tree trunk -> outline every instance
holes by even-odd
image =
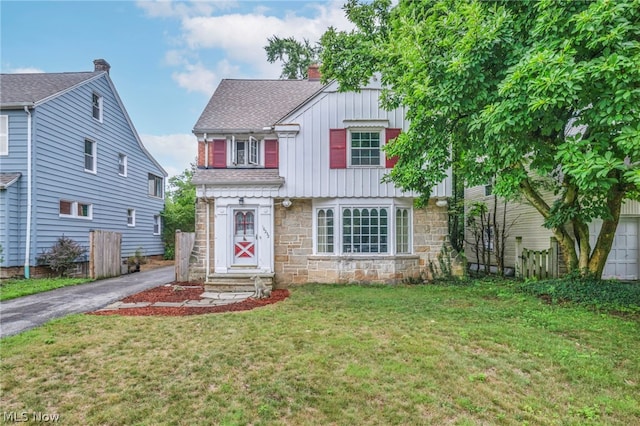
[[[607,200],[607,204],[611,217],[603,221],[602,227],[598,236],[595,246],[588,263],[587,268],[588,272],[596,279],[601,279],[605,265],[615,237],[615,233],[618,226],[622,203],[624,196],[624,192],[619,190],[613,190],[610,194]]]

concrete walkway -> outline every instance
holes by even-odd
[[[125,275],[115,278],[100,280],[85,284],[57,289],[46,292],[0,302],[0,338],[16,334],[43,324],[53,319],[76,313],[91,312],[108,306],[130,295],[155,287],[175,281],[175,273],[173,265],[148,271]]]
[[[196,300],[188,300],[181,302],[157,302],[153,303],[149,302],[145,302],[127,303],[119,301],[98,310],[102,311],[109,310],[115,310],[131,308],[150,307],[208,307],[226,305],[240,302],[254,295],[254,292],[226,292],[222,293],[214,292],[205,292],[201,295],[204,299]]]

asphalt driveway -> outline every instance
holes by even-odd
[[[115,278],[100,280],[80,285],[61,288],[46,292],[0,302],[0,338],[16,334],[43,324],[53,319],[76,313],[90,312],[104,307],[121,299],[144,290],[175,281],[175,271],[173,265],[147,271],[125,275]]]

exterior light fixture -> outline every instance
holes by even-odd
[[[283,207],[288,208],[292,205],[292,201],[288,198],[285,198],[282,202]]]
[[[240,205],[244,205],[244,198],[242,197],[239,198],[239,203]]]
[[[438,198],[436,202],[436,206],[441,207],[446,207],[448,204],[448,202],[446,198]]]

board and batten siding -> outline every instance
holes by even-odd
[[[122,232],[122,256],[130,256],[140,247],[146,255],[156,255],[164,252],[160,235],[153,235],[154,215],[159,215],[164,205],[164,199],[148,196],[148,173],[163,177],[164,173],[147,155],[141,148],[113,89],[106,76],[102,76],[39,105],[32,111],[33,197],[32,239],[31,264],[35,264],[37,255],[49,248],[63,235],[73,239],[84,246],[88,246],[90,229]],[[60,199],[92,204],[92,219],[59,217],[59,203]],[[84,171],[84,139],[93,140],[97,145],[97,174]],[[103,123],[93,119],[91,99],[94,92],[103,97]],[[127,155],[127,177],[119,176],[118,157],[120,153]],[[135,227],[127,227],[127,209],[135,209]],[[20,184],[26,199],[26,165]],[[26,113],[22,110],[24,135],[24,144],[26,148]],[[24,262],[24,252],[19,261],[8,266],[18,266]],[[21,220],[20,235],[24,235],[25,220]],[[21,161],[26,162],[26,154]]]
[[[355,197],[416,197],[415,193],[402,191],[390,183],[381,183],[382,177],[391,170],[384,167],[358,167],[339,169],[330,169],[330,129],[339,129],[347,127],[344,120],[386,120],[389,128],[408,129],[408,124],[403,107],[388,112],[379,106],[380,88],[366,88],[359,92],[338,92],[334,83],[297,111],[286,117],[283,123],[299,124],[300,132],[294,136],[281,135],[279,139],[280,175],[285,178],[285,184],[278,190],[277,197],[310,198]],[[451,181],[450,176],[433,190],[432,196],[451,196]]]

